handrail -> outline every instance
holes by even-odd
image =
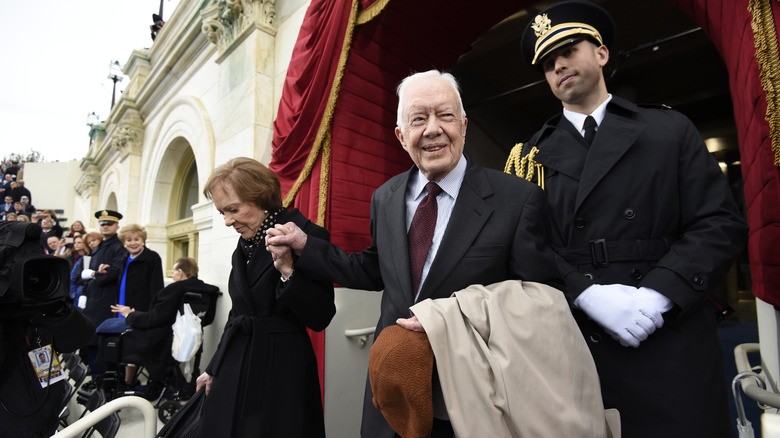
[[[357,343],[359,348],[364,348],[368,341],[368,337],[374,334],[376,330],[376,326],[372,327],[369,327],[357,329],[347,329],[344,333],[346,338],[358,338]]]
[[[375,332],[376,328],[375,326],[373,327],[369,327],[358,329],[348,329],[344,331],[345,336],[349,338],[356,337],[371,335]]]
[[[144,418],[144,434],[141,438],[153,438],[156,436],[157,420],[154,406],[147,400],[137,396],[123,396],[115,399],[107,403],[65,428],[55,433],[52,438],[71,438],[80,437],[82,433],[105,418],[118,411],[124,408],[135,408],[140,410]]]
[[[754,379],[745,379],[741,381],[742,391],[753,400],[768,406],[775,408],[780,408],[780,394],[763,389],[759,385]],[[735,361],[738,374],[753,371],[752,367],[747,357],[748,353],[760,353],[760,343],[744,343],[736,346],[734,350]]]

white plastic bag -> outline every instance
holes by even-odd
[[[172,354],[175,359],[179,362],[187,362],[193,357],[201,345],[202,339],[202,330],[200,318],[194,314],[189,304],[185,303],[183,307],[183,313],[177,313],[176,320],[172,326],[173,333]]]

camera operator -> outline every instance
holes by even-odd
[[[57,354],[74,351],[88,342],[94,330],[94,325],[79,312],[74,310],[68,299],[68,263],[63,259],[43,254],[39,241],[41,230],[39,225],[20,222],[0,223],[0,437],[20,436],[21,430],[28,437],[49,437],[56,431],[65,385],[65,379]]]

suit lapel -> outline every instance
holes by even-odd
[[[482,169],[472,162],[468,160],[468,167],[448,224],[438,251],[420,293],[419,301],[430,297],[440,288],[443,283],[453,272],[493,212],[493,208],[484,199],[492,195],[493,191]]]
[[[599,127],[598,131],[585,162],[579,185],[575,203],[575,212],[599,182],[631,147],[639,136],[648,128],[645,124],[639,124],[623,116],[608,111],[606,116]]]
[[[394,267],[398,282],[402,289],[403,296],[409,297],[409,302],[412,303],[413,294],[409,256],[408,235],[406,227],[406,189],[409,180],[413,172],[417,172],[417,168],[413,167],[404,177],[399,179],[395,185],[391,188],[391,194],[386,206],[384,213],[388,226],[389,235],[398,237],[390,240],[390,260],[397,261],[389,265]]]

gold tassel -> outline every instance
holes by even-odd
[[[761,0],[749,0],[748,11],[754,16],[751,24],[754,35],[754,41],[756,49],[756,57],[759,67],[761,84],[766,95],[767,107],[766,119],[769,125],[771,144],[774,157],[774,166],[780,166],[780,113],[780,97],[777,90],[780,86],[780,60],[778,56],[778,47],[771,1]]]
[[[504,172],[510,174],[512,169],[515,168],[515,175],[528,181],[532,182],[534,174],[537,174],[537,185],[543,189],[545,188],[544,183],[544,168],[542,164],[535,161],[534,159],[539,150],[536,146],[532,147],[529,153],[524,156],[522,155],[523,147],[523,143],[518,143],[511,150],[505,166]]]

